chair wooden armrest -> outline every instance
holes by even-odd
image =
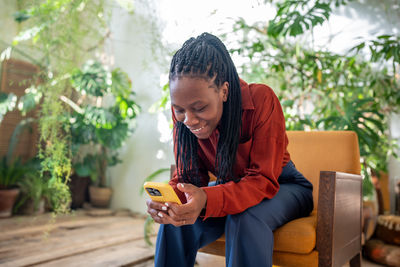
[[[319,266],[342,266],[350,260],[350,266],[361,266],[361,245],[362,203],[362,176],[340,172],[322,171],[320,173],[319,189],[317,213],[317,233],[316,248],[318,252],[318,258]]]

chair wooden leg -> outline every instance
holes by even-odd
[[[353,257],[350,261],[350,267],[361,267],[361,252],[358,253],[358,254]]]

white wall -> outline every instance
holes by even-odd
[[[17,5],[15,0],[1,0],[0,3],[0,38],[2,41],[11,42],[17,31],[17,23],[15,23],[12,15],[14,14],[17,9]],[[0,42],[0,48],[4,48],[4,44]]]
[[[145,196],[139,196],[139,190],[142,186],[144,178],[157,169],[170,166],[173,161],[172,146],[170,141],[172,138],[166,117],[149,113],[150,106],[159,99],[161,90],[160,81],[160,75],[168,71],[168,62],[164,59],[167,53],[160,44],[160,33],[161,23],[157,17],[157,10],[152,1],[135,1],[134,15],[115,5],[112,12],[111,29],[112,34],[111,41],[108,45],[108,52],[114,56],[115,66],[120,68],[127,72],[132,81],[133,90],[136,94],[136,100],[143,110],[138,117],[134,133],[129,139],[121,150],[120,156],[123,162],[110,170],[111,184],[113,188],[112,208],[127,208],[139,212],[145,212]],[[159,178],[169,180],[169,172]],[[161,137],[168,140],[160,141]],[[161,127],[162,131],[157,130]]]
[[[17,32],[18,27],[14,20],[12,16],[15,12],[17,10],[16,1],[12,0],[0,0],[0,53],[11,43],[13,38]],[[0,67],[1,69],[1,65],[0,63]]]

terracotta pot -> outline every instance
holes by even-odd
[[[112,189],[110,188],[106,188],[90,186],[89,188],[90,202],[94,207],[104,207],[102,208],[108,207],[111,199],[112,193]]]
[[[19,189],[4,189],[0,190],[0,218],[4,218],[9,217],[11,216],[13,207],[17,197],[19,193]]]

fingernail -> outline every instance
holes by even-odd
[[[167,207],[163,206],[162,209],[163,210],[167,210]]]
[[[169,204],[167,203],[165,203],[165,206],[169,207]]]
[[[160,211],[158,214],[159,217],[163,217],[163,215]]]
[[[180,185],[183,189],[184,188],[184,184],[180,183]]]

